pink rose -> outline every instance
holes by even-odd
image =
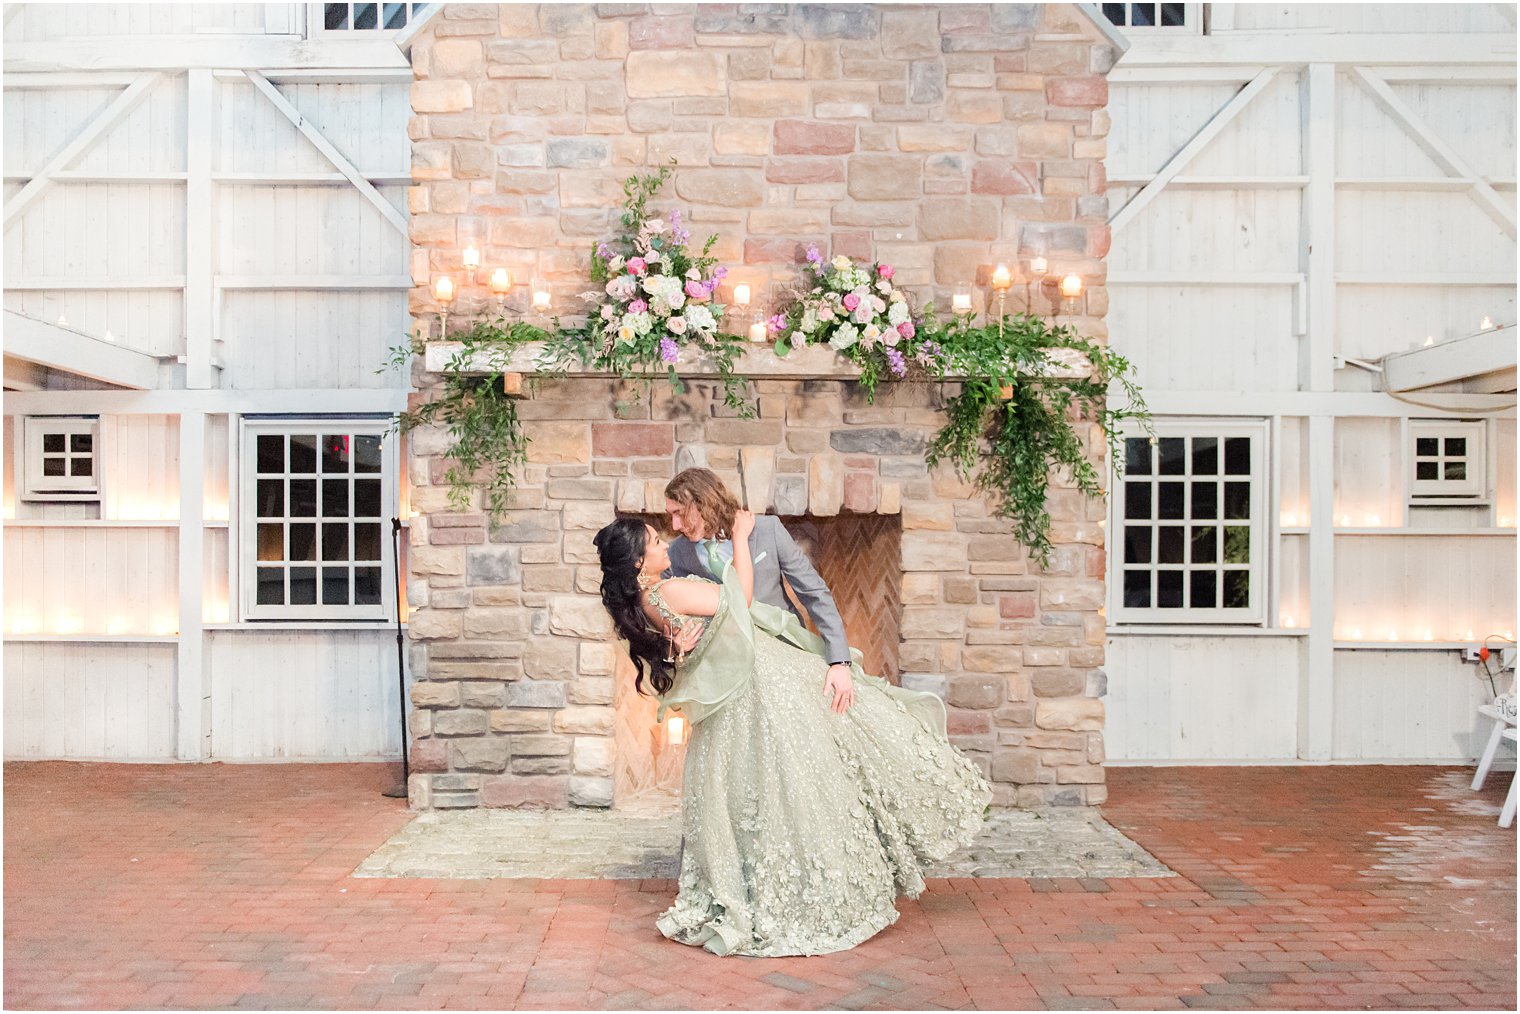
[[[880,265],[878,269],[878,274],[882,279],[889,280],[895,275],[895,269],[889,265]]]
[[[709,298],[710,294],[709,290],[701,281],[687,281],[684,287],[684,290],[688,298],[695,301],[704,301]]]
[[[633,257],[627,263],[628,271],[632,274],[643,276],[647,271],[647,264],[643,258]]]
[[[910,339],[915,336],[916,330],[914,323],[910,319],[898,325],[897,329],[904,339]]]
[[[642,313],[648,311],[648,304],[643,299],[637,299],[630,303],[628,307],[628,312],[633,313]]]
[[[860,304],[861,300],[860,296],[852,292],[847,294],[843,298],[843,304],[847,310],[854,311]]]

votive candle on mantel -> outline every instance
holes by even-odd
[[[766,340],[767,336],[767,326],[765,321],[756,321],[750,325],[748,333],[749,340],[753,342],[762,342]]]
[[[495,268],[490,277],[489,284],[492,291],[499,296],[507,294],[511,288],[512,282],[510,272],[504,268]]]
[[[532,285],[532,304],[534,309],[540,311],[547,311],[551,305],[551,294],[548,282],[543,279],[534,279]]]
[[[1048,271],[1048,260],[1042,256],[1032,257],[1029,264],[1031,275],[1038,277],[1043,277]]]
[[[435,283],[434,294],[436,301],[446,305],[454,300],[455,294],[455,287],[452,278],[445,275],[438,278]]]
[[[1081,277],[1074,272],[1063,277],[1060,283],[1060,292],[1063,297],[1069,299],[1076,299],[1082,294],[1083,284]]]

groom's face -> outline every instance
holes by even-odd
[[[685,505],[667,497],[665,504],[665,509],[669,519],[672,531],[693,541],[698,541],[706,536],[704,522],[694,502]]]

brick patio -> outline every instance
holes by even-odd
[[[1494,824],[1506,777],[1474,795],[1465,770],[1430,767],[1113,769],[1106,817],[1182,876],[1166,880],[939,880],[918,902],[902,902],[900,923],[853,951],[817,958],[724,961],[660,939],[651,922],[674,890],[670,881],[382,880],[347,875],[412,815],[379,793],[397,774],[390,766],[143,766],[18,763],[5,765],[5,1006],[9,1008],[966,1008],[1508,1008],[1515,1007],[1515,837]]]

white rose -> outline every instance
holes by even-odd
[[[851,262],[849,258],[841,255],[832,258],[831,264],[834,269],[839,272],[843,272],[849,270],[851,266]]]
[[[801,347],[805,345],[808,337],[800,330],[796,330],[791,333],[788,340],[792,347]]]
[[[685,333],[687,325],[687,321],[684,317],[677,315],[670,318],[666,323],[668,328],[671,333],[679,335]]]
[[[685,314],[688,326],[698,330],[709,330],[716,326],[716,320],[708,308],[699,304],[695,304],[688,307]]]
[[[891,306],[888,312],[888,320],[894,327],[902,323],[907,320],[909,315],[907,307],[905,303],[898,301],[894,301]]]
[[[856,344],[860,333],[854,325],[847,323],[840,326],[829,339],[829,345],[837,350],[844,350]]]
[[[694,281],[701,281],[701,274],[699,270],[695,268],[691,268],[687,272],[685,277],[689,280]]]

